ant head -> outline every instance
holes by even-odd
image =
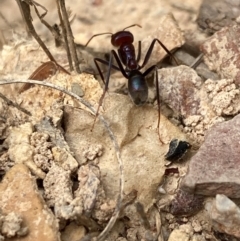
[[[123,44],[132,44],[134,40],[133,34],[131,32],[127,31],[123,31],[125,30],[121,31],[120,31],[114,34],[112,34],[111,41],[112,45],[115,47],[119,47]]]

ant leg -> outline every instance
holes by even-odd
[[[117,54],[115,51],[116,50],[111,50],[110,59],[108,63],[107,61],[100,59],[96,59],[96,63],[95,61],[96,64],[98,60],[100,62],[103,64],[109,65],[108,66],[108,70],[107,74],[106,81],[103,93],[99,101],[99,103],[98,107],[96,111],[94,122],[92,126],[91,131],[93,130],[99,111],[101,105],[102,107],[103,100],[108,89],[109,80],[110,80],[111,69],[114,68],[122,72],[123,76],[126,78],[128,78],[128,76],[125,71]],[[113,60],[113,56],[117,62],[117,63],[119,67],[116,66],[112,64]],[[103,76],[101,72],[102,78]],[[100,70],[100,68],[97,69]],[[97,65],[99,68],[98,64]],[[103,80],[104,82],[104,77]]]
[[[157,67],[158,66],[154,65],[150,67],[143,73],[143,75],[144,77],[148,75],[151,71],[155,70],[156,82],[156,88],[157,96],[158,112],[158,117],[157,130],[160,142],[163,144],[164,144],[164,143],[161,138],[160,133],[160,117],[161,119],[160,110],[160,103],[161,105],[160,100],[159,87],[158,74]]]
[[[160,123],[161,115],[160,111],[161,113],[160,107],[161,103],[160,102],[159,85],[158,78],[158,71],[156,66],[155,68],[156,84],[157,99],[158,109],[158,121],[157,128],[159,139],[162,144],[164,144],[164,143],[161,138],[160,131]]]
[[[141,56],[141,41],[139,41],[138,44],[138,52],[136,60],[137,63],[139,63]]]
[[[179,65],[178,61],[176,59],[173,54],[169,51],[161,41],[155,38],[155,40],[154,38],[147,52],[144,60],[143,63],[140,68],[141,69],[146,65],[152,53],[153,49],[154,46],[156,42],[158,42],[162,48],[166,51],[167,54],[173,58],[177,65]]]
[[[97,119],[100,107],[101,105],[102,107],[103,100],[108,89],[109,80],[111,71],[112,63],[112,55],[111,53],[109,62],[107,62],[108,66],[108,70],[107,75],[105,86],[103,92],[103,93],[99,101],[98,108],[97,108],[93,124],[91,130],[92,131],[95,125],[96,119]],[[103,82],[104,82],[104,79],[102,74],[96,61],[98,60],[95,61],[95,59],[94,59],[95,63],[102,78]]]
[[[204,57],[203,53],[201,53],[190,66],[190,68],[196,69],[198,66],[202,61],[203,55]]]
[[[105,81],[101,70],[100,69],[98,62],[99,62],[105,65],[109,65],[109,62],[105,60],[98,58],[94,58],[95,66],[96,66],[100,76],[105,86]],[[112,64],[111,67],[112,68],[119,71],[121,70],[116,66]]]

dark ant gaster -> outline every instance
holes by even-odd
[[[160,119],[160,108],[159,91],[157,69],[156,64],[150,67],[143,73],[139,71],[147,64],[147,63],[152,53],[155,42],[159,43],[161,47],[165,50],[167,54],[173,58],[177,65],[179,64],[171,52],[167,49],[161,41],[155,38],[150,45],[148,50],[143,61],[142,65],[138,65],[141,57],[141,41],[138,42],[138,53],[136,58],[135,49],[133,45],[134,37],[132,33],[125,29],[135,26],[142,27],[137,24],[133,24],[114,34],[110,32],[102,33],[94,35],[88,41],[85,46],[85,48],[94,37],[107,34],[111,34],[111,42],[114,47],[118,48],[118,55],[115,50],[111,50],[110,58],[109,61],[104,60],[99,58],[94,58],[94,61],[105,87],[98,106],[93,126],[94,127],[95,122],[98,115],[99,109],[102,104],[105,95],[108,89],[109,80],[110,78],[111,68],[120,71],[125,78],[128,79],[128,91],[131,98],[133,102],[137,105],[141,105],[147,102],[148,96],[148,86],[146,82],[145,78],[151,71],[155,70],[156,74],[156,88],[157,92],[158,112],[158,123],[157,127],[160,141],[162,142],[159,131]],[[104,78],[99,66],[98,62],[109,66],[106,79],[105,83]],[[116,61],[118,66],[113,64],[113,56]],[[124,70],[123,64],[126,68]]]

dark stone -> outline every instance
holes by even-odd
[[[179,140],[178,139],[174,139],[170,142],[169,147],[169,149],[166,155],[165,154],[165,159],[169,161],[179,161],[191,146],[188,142]]]
[[[175,197],[172,201],[170,205],[170,212],[175,216],[191,216],[195,214],[203,208],[203,200],[204,202],[203,196],[192,194],[179,189]]]

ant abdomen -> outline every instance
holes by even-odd
[[[134,104],[138,105],[142,105],[147,102],[148,96],[148,87],[145,79],[141,72],[137,70],[133,70],[135,71],[131,71],[130,74],[128,81],[128,88],[129,94]]]

